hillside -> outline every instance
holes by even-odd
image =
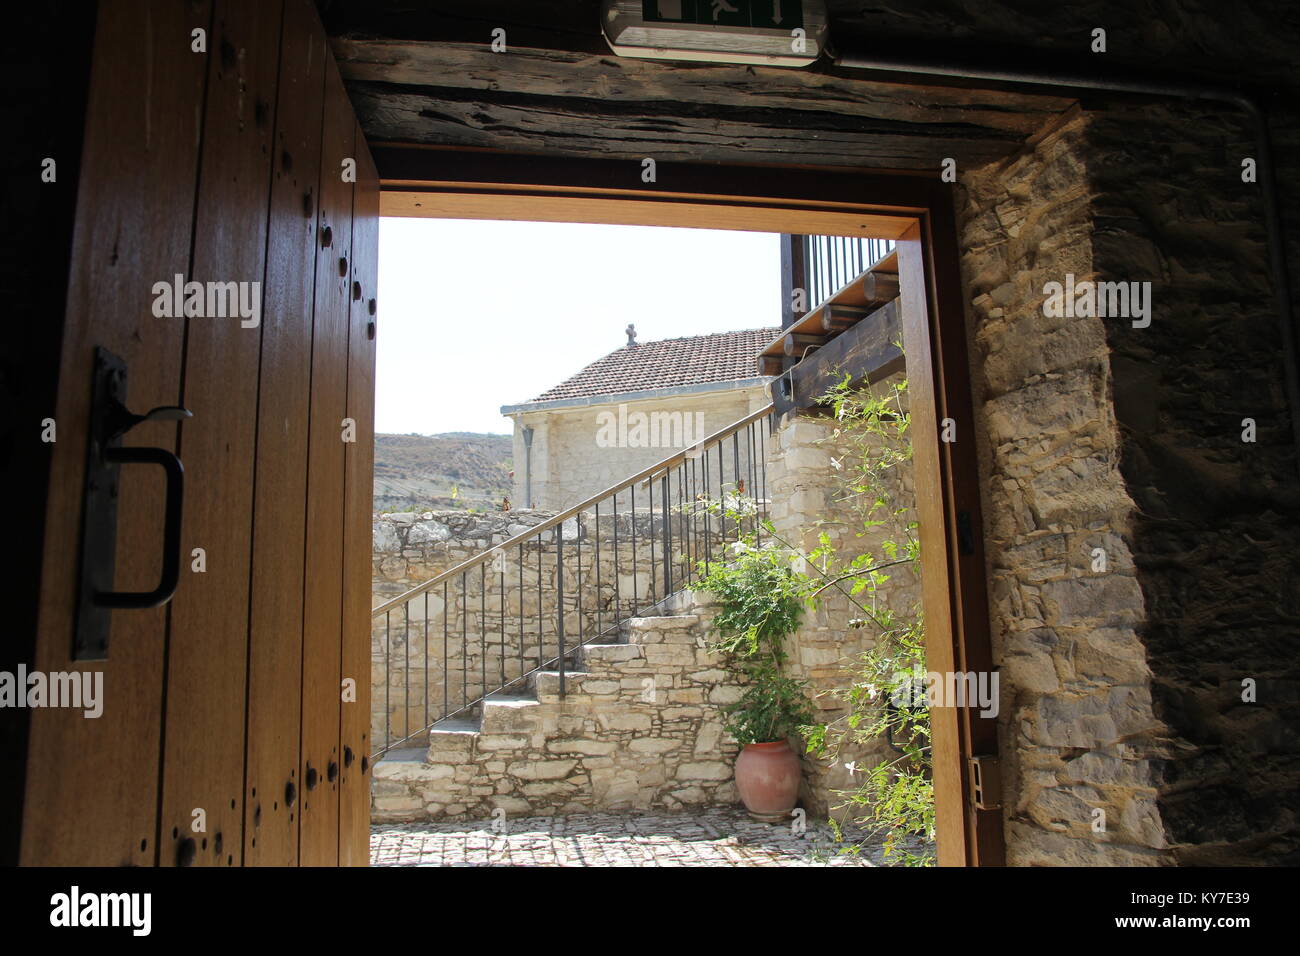
[[[449,433],[429,436],[380,434],[375,437],[374,507],[376,511],[403,511],[431,509],[455,509],[496,510],[510,493],[512,438],[508,435]]]

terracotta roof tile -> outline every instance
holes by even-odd
[[[567,380],[531,400],[536,402],[746,379],[758,377],[755,358],[777,335],[781,329],[774,327],[645,342],[623,347],[589,365]]]

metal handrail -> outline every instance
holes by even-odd
[[[495,553],[505,551],[510,547],[524,542],[562,524],[570,518],[587,510],[606,498],[611,497],[670,469],[688,458],[701,454],[746,426],[770,414],[775,406],[770,403],[761,409],[721,429],[684,450],[666,458],[659,462],[531,528],[496,545],[372,609],[372,619],[407,602],[443,582],[468,571],[491,559]]]
[[[374,727],[375,758],[432,730],[440,721],[474,710],[488,697],[519,685],[536,673],[558,664],[559,696],[566,696],[566,676],[574,651],[617,632],[626,620],[655,606],[687,584],[721,552],[732,533],[739,539],[747,523],[758,536],[766,513],[766,456],[759,424],[765,417],[770,435],[774,405],[768,404],[602,491],[448,569],[372,609],[372,620],[383,617],[383,728]],[[441,630],[441,703],[435,707],[435,687],[430,685],[430,595],[442,601],[436,630]],[[423,721],[412,712],[412,630],[418,641],[421,621],[413,619],[413,602],[423,597],[423,681],[416,680],[415,714],[423,708]],[[754,512],[730,519],[711,506],[715,492],[719,500],[742,494],[758,502]],[[394,684],[394,633],[406,657],[400,685]],[[565,547],[575,552],[570,577],[576,588],[567,589]],[[395,735],[392,723],[395,688],[403,722]],[[525,584],[529,555],[536,555],[536,580]],[[552,559],[553,588],[544,586],[544,564]],[[565,538],[565,523],[577,517],[577,530],[571,542]],[[602,504],[610,502],[608,534],[603,535]],[[507,583],[507,555],[519,554]],[[395,633],[392,612],[404,609]],[[629,559],[631,596],[624,595]],[[487,568],[496,555],[503,557],[499,568]],[[526,609],[526,594],[534,594],[534,609]],[[594,510],[594,521],[586,524],[581,516]],[[620,525],[631,534],[623,540],[620,552]],[[639,543],[638,524],[649,517]],[[645,504],[639,507],[636,498],[643,488]],[[489,616],[488,591],[495,595]],[[570,615],[576,635],[565,624]],[[584,570],[584,542],[589,553]]]

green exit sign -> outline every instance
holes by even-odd
[[[825,0],[601,0],[601,29],[611,49],[618,55],[652,59],[790,67],[810,66],[822,55],[829,31]]]
[[[645,22],[748,27],[790,30],[804,27],[802,0],[642,0],[642,17]]]

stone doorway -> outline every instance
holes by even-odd
[[[595,214],[596,205],[587,205],[584,218],[616,217],[620,221],[662,225],[688,223],[691,216],[710,216],[709,222],[754,229],[823,231],[844,230],[847,234],[867,228],[904,241],[909,267],[917,275],[903,294],[913,318],[906,327],[920,362],[914,376],[922,383],[923,407],[917,430],[936,436],[945,411],[957,412],[957,404],[947,399],[936,409],[933,365],[935,354],[928,343],[931,325],[940,318],[931,308],[933,284],[923,277],[935,257],[924,259],[922,233],[913,226],[911,234],[906,231],[913,220],[867,207],[853,213],[809,207],[797,211],[775,205],[762,213],[706,203],[672,208],[652,203],[604,198],[596,200],[603,212]],[[430,761],[429,767],[414,753],[410,768],[376,766],[376,782],[385,784],[386,796],[404,804],[418,799],[412,789],[409,799],[392,788],[409,785],[417,789],[456,786],[435,803],[463,814],[493,793],[493,789],[464,768],[473,766],[488,774],[501,772],[521,762],[511,760],[509,750],[536,729],[527,724],[535,716],[513,705],[495,707],[491,734],[479,728],[446,728],[445,738],[434,742],[447,759]],[[989,730],[983,720],[966,725],[953,713],[944,715],[936,735],[944,744],[943,769],[936,774],[944,806],[941,845],[948,844],[949,862],[962,862],[979,854],[970,840],[965,816],[973,814],[975,832],[988,827],[996,815],[995,807],[968,808],[965,796],[967,767],[960,753],[969,748],[972,726],[987,737]],[[579,739],[570,731],[567,738],[557,732],[555,740],[543,740],[550,763],[556,764],[554,775],[549,768],[521,768],[534,775],[527,785],[558,800],[558,809],[565,808],[563,779],[581,763],[592,762],[591,786],[603,788],[607,795],[623,785],[617,773],[609,773],[600,763],[608,760],[611,741]],[[930,452],[925,458],[926,486],[934,491],[924,499],[922,521],[933,526],[931,551],[936,557],[934,576],[937,586],[927,599],[949,605],[951,568],[958,555],[949,553],[950,536],[938,531],[948,519],[939,489],[963,456]],[[388,196],[389,211],[400,215],[464,215],[473,218],[491,218],[508,209],[515,218],[530,205],[504,196],[493,199],[480,192],[470,195],[394,191]],[[729,762],[723,754],[686,764],[692,779],[675,782],[678,791],[706,796],[730,786]],[[563,220],[575,218],[579,205],[566,212],[537,203],[537,218]],[[970,498],[971,482],[962,491],[965,521],[978,520],[978,501]],[[938,667],[948,654],[946,671],[954,670],[947,638],[935,642]],[[670,650],[660,633],[653,634],[660,647],[630,656],[642,661]],[[810,648],[801,663],[815,672],[827,650]],[[947,612],[933,614],[941,633],[949,633],[954,620],[951,606]],[[596,674],[598,685],[612,683],[622,687],[628,683],[628,674]],[[638,746],[662,746],[662,740],[612,741],[614,748]],[[958,602],[959,615],[968,616],[983,596],[978,595]],[[608,664],[626,665],[625,648],[610,648]],[[983,846],[984,862],[994,861],[996,838],[989,836]],[[678,666],[708,669],[708,663],[695,658],[674,663]],[[619,728],[611,725],[603,729],[635,736],[643,728],[630,726]],[[677,626],[657,627],[661,622],[652,617],[647,621],[652,632],[675,631]],[[962,634],[970,642],[980,629],[969,620]],[[545,706],[548,689],[538,686],[537,702]],[[965,580],[972,590],[980,576],[971,572]],[[512,808],[517,813],[528,813],[527,800]],[[722,689],[705,687],[700,692],[707,697]],[[689,643],[699,648],[704,642],[693,635]],[[970,662],[979,659],[979,653],[971,653]],[[567,810],[574,813],[581,807],[570,805]],[[601,785],[596,778],[609,778]],[[489,751],[500,748],[500,756]]]

